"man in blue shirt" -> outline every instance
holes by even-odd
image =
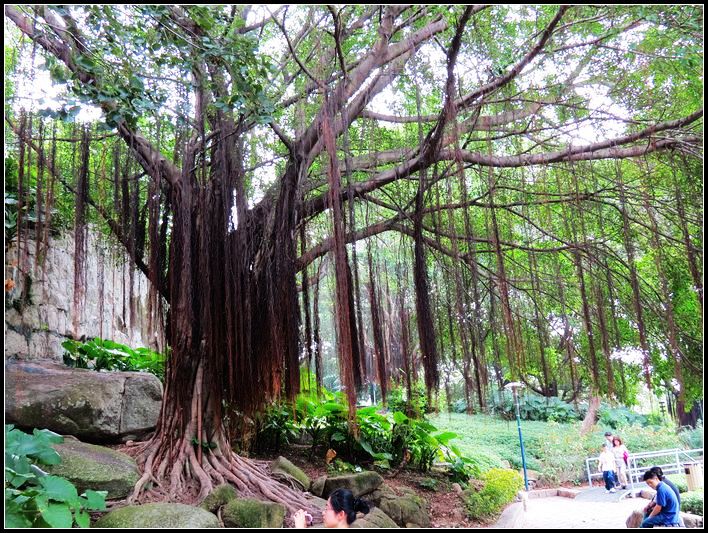
[[[645,518],[640,526],[642,528],[650,528],[656,526],[679,526],[679,504],[675,493],[667,484],[661,481],[655,471],[649,470],[644,474],[643,478],[649,487],[656,490],[655,504],[647,518]]]

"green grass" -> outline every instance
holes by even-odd
[[[566,482],[582,483],[586,481],[585,457],[597,456],[604,439],[603,435],[607,428],[597,426],[593,432],[583,437],[579,436],[581,423],[562,424],[554,422],[520,421],[526,454],[527,468],[538,471],[543,481],[550,484]],[[507,421],[487,415],[471,415],[452,413],[445,413],[431,417],[429,421],[442,431],[454,431],[460,438],[452,441],[465,455],[477,461],[483,471],[510,465],[514,468],[521,468],[521,455],[516,421]],[[629,426],[616,431],[620,435],[631,452],[635,452],[684,447],[673,429]]]

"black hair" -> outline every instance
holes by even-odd
[[[369,504],[365,501],[354,497],[353,493],[349,489],[341,488],[332,492],[329,497],[330,502],[333,510],[337,513],[344,510],[347,520],[347,524],[351,524],[356,518],[357,512],[368,513],[370,508]]]
[[[653,472],[659,480],[663,480],[664,476],[662,469],[658,466],[654,466],[649,469],[649,472]]]
[[[643,480],[646,481],[650,479],[659,479],[661,482],[661,479],[655,470],[653,468],[648,470],[644,473]]]

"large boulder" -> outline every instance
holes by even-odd
[[[284,521],[286,510],[284,506],[280,504],[250,499],[235,499],[228,502],[222,509],[222,517],[225,527],[246,528],[282,528]]]
[[[103,516],[95,523],[94,528],[122,528],[127,529],[134,528],[138,529],[157,528],[216,528],[220,526],[218,518],[213,514],[199,508],[181,504],[161,503],[152,503],[148,504],[128,506],[117,509]]]
[[[130,372],[99,372],[91,370],[70,368],[57,363],[39,362],[7,361],[5,368],[5,411],[6,423],[12,423],[22,428],[47,428],[60,434],[73,435],[82,440],[96,443],[121,442],[142,437],[154,428],[159,415],[162,397],[162,384],[153,374]]]
[[[129,456],[120,452],[103,447],[84,443],[73,439],[65,439],[64,443],[52,445],[61,457],[61,464],[45,467],[51,474],[65,477],[75,485],[80,493],[87,489],[98,490],[104,490],[108,492],[107,499],[114,499],[123,498],[131,493],[140,476],[136,462]]]
[[[382,484],[384,480],[378,473],[371,471],[367,471],[356,474],[327,478],[322,495],[326,499],[335,490],[339,488],[345,488],[351,490],[355,497],[359,497],[370,493],[374,491]]]

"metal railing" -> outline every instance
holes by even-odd
[[[665,475],[684,473],[686,464],[703,463],[703,448],[689,450],[673,449],[636,453],[629,453],[627,475],[631,488],[634,489],[635,485],[643,483],[644,472],[653,466],[659,466]],[[589,486],[592,487],[593,478],[602,478],[602,473],[597,472],[598,457],[586,458],[586,468]]]

